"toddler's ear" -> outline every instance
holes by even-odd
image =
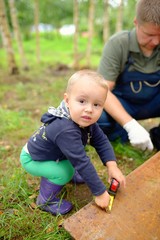
[[[68,95],[67,93],[64,93],[64,100],[67,107],[68,107],[69,100]]]

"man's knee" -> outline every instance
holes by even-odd
[[[97,122],[98,123],[100,127],[111,127],[112,125],[111,121],[111,117],[108,115],[106,111],[103,111],[100,117]]]

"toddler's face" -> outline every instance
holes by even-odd
[[[64,98],[65,101],[70,113],[71,117],[72,120],[80,126],[82,127],[86,127],[96,122],[99,118],[103,110],[104,105],[107,95],[107,90],[99,85],[95,82],[91,81],[87,81],[83,79],[78,82],[74,84],[69,94],[65,93]]]

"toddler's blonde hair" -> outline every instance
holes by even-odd
[[[71,93],[70,92],[72,88],[75,83],[80,81],[85,78],[86,78],[86,82],[87,80],[92,81],[96,83],[100,86],[107,90],[108,93],[108,86],[106,81],[103,77],[102,75],[101,75],[97,72],[91,70],[85,69],[83,70],[81,70],[76,72],[72,75],[68,81],[68,84],[66,90],[67,93]]]

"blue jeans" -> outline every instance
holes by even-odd
[[[152,118],[160,117],[160,95],[158,94],[157,96],[150,101],[146,103],[142,104],[136,104],[120,97],[118,95],[117,97],[125,109],[134,119],[138,120],[142,120]],[[128,136],[126,131],[105,111],[103,111],[101,116],[98,121],[98,123],[100,127],[108,137],[110,141],[113,141],[117,139],[118,138],[120,138],[121,142],[127,142],[128,140]]]

